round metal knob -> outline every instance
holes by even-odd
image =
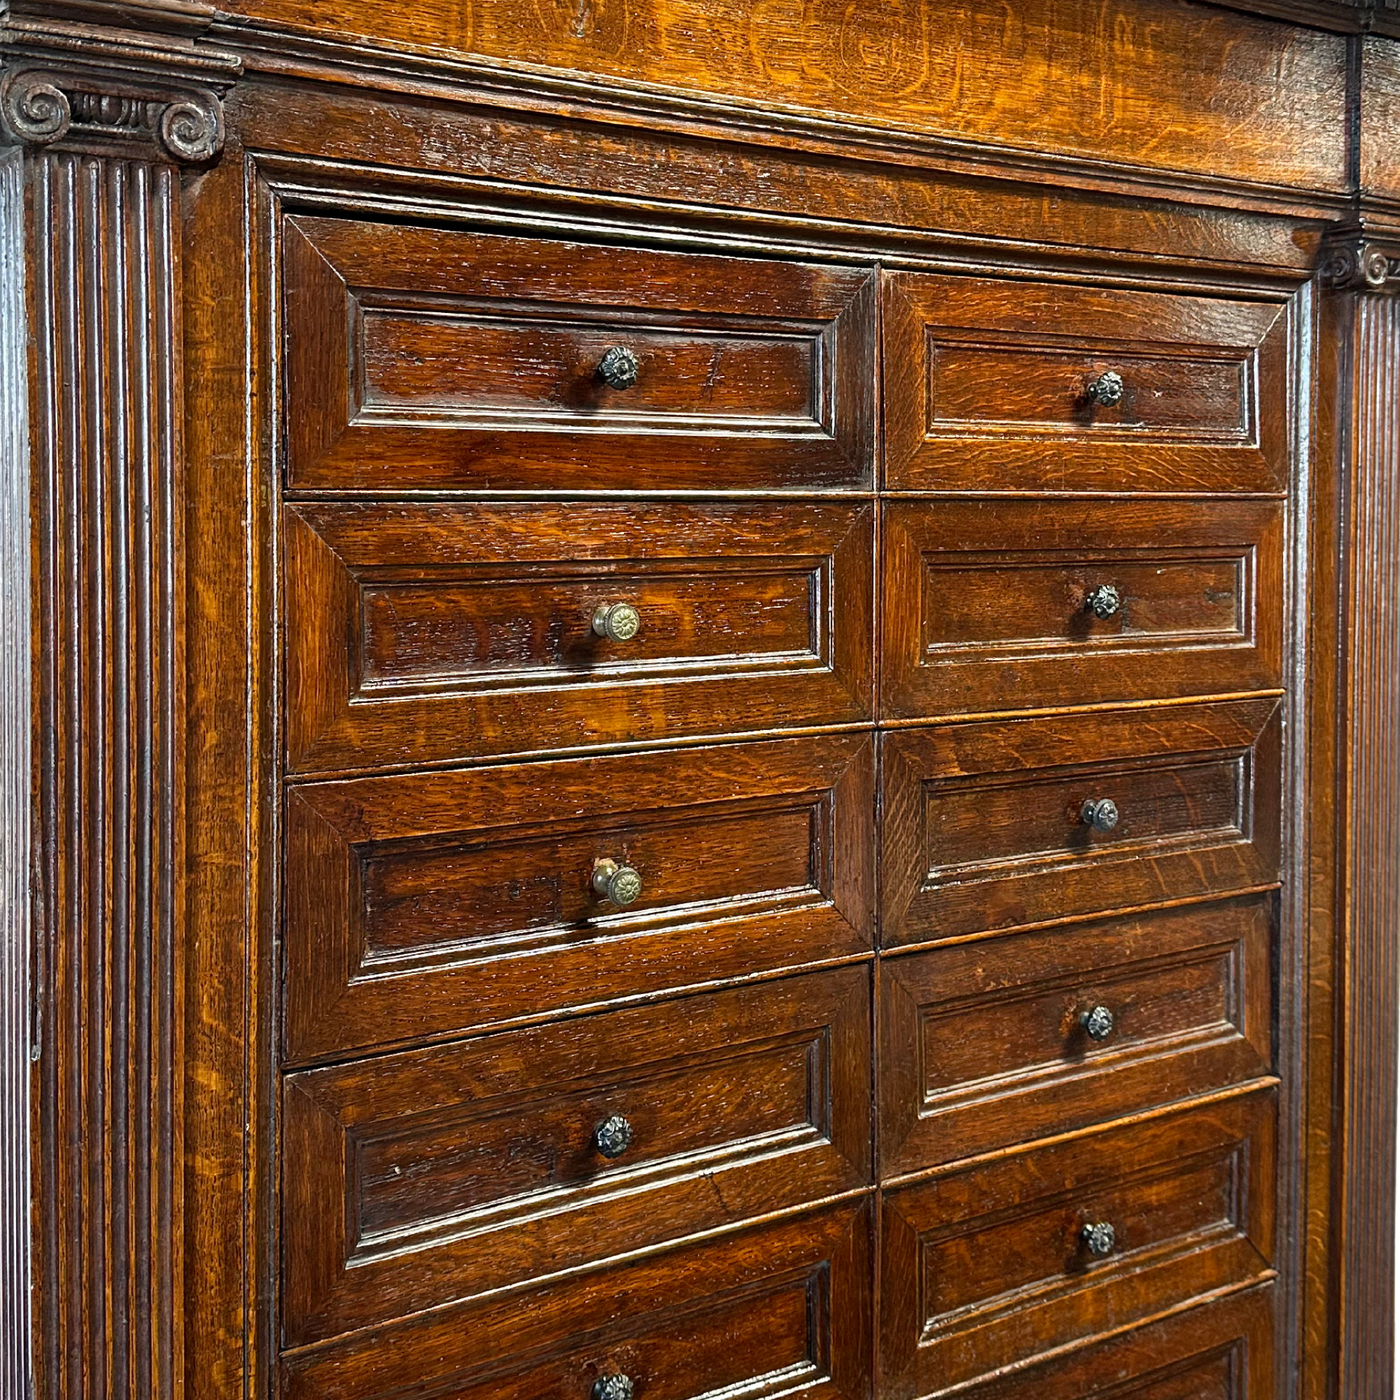
[[[592,617],[592,630],[598,635],[615,642],[626,642],[632,640],[640,631],[640,616],[636,608],[625,603],[598,606]]]
[[[626,1374],[613,1374],[599,1377],[592,1388],[592,1400],[633,1400],[634,1392],[634,1383]]]
[[[598,375],[610,388],[622,390],[632,387],[636,384],[639,376],[639,361],[637,355],[630,349],[624,346],[613,346],[608,349],[601,358],[597,371]]]
[[[1097,831],[1106,833],[1115,829],[1119,821],[1119,811],[1114,801],[1106,798],[1085,800],[1081,809],[1081,818],[1084,823]]]
[[[595,863],[591,880],[593,890],[601,897],[620,907],[630,906],[638,899],[642,891],[642,880],[639,873],[632,867],[620,864],[610,859],[600,859]]]
[[[1081,1021],[1089,1037],[1096,1041],[1103,1041],[1113,1034],[1114,1026],[1114,1018],[1110,1008],[1097,1004],[1081,1017]]]
[[[596,1126],[593,1136],[594,1147],[602,1156],[611,1160],[622,1156],[634,1142],[634,1129],[624,1116],[613,1114]]]
[[[1088,594],[1085,605],[1099,620],[1107,620],[1113,617],[1120,611],[1122,604],[1121,596],[1117,588],[1111,585],[1099,585]]]
[[[1091,1254],[1100,1258],[1109,1256],[1116,1248],[1116,1233],[1113,1225],[1107,1222],[1094,1222],[1082,1226],[1081,1238]]]
[[[1089,401],[1105,407],[1115,406],[1122,400],[1124,392],[1124,381],[1119,373],[1112,371],[1107,371],[1100,375],[1087,386],[1086,395]]]

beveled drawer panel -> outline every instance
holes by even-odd
[[[283,1188],[284,1327],[291,1345],[537,1278],[858,1188],[870,1181],[870,973],[860,966],[526,1029],[292,1075],[284,1097]]]
[[[873,462],[876,282],[871,270],[297,215],[284,224],[287,332],[288,481],[292,489],[648,490],[857,489],[870,486]]]
[[[993,1380],[957,1392],[971,1400],[1084,1400],[1085,1396],[1117,1400],[1268,1400],[1275,1394],[1274,1308],[1276,1284],[1265,1284],[1178,1312],[1160,1321],[1139,1327],[1099,1344],[1055,1356],[1053,1360],[1013,1368]],[[925,1394],[946,1393],[941,1386]]]
[[[1279,856],[1280,708],[1276,698],[1264,698],[956,724],[898,731],[882,737],[884,759],[882,936],[885,946],[909,945],[1183,898],[1268,886],[1277,881]],[[1091,821],[1091,803],[1112,805],[1112,826],[1102,830]]]
[[[1288,481],[1288,313],[1286,303],[972,277],[899,273],[886,275],[885,326],[887,485],[897,489],[956,491],[1209,491],[1282,492]]]
[[[299,785],[287,796],[284,1044],[292,1062],[851,955],[868,950],[873,939],[874,753],[870,735],[846,735]],[[636,872],[641,884],[632,902],[621,906],[592,883],[602,861]]]
[[[899,1175],[1163,1105],[1270,1073],[1272,1065],[1271,937],[1274,924],[1272,895],[1154,910],[1135,918],[1066,926],[883,959],[880,974],[881,1019],[880,1102],[882,1172]]]
[[[707,1397],[799,1396],[813,1400],[867,1400],[870,1387],[870,1224],[868,1206],[847,1204],[677,1249],[490,1301],[439,1309],[392,1329],[283,1356],[281,1393],[289,1400],[407,1400],[430,1394],[436,1400],[591,1400],[600,1378],[627,1376],[639,1400],[703,1400]]]
[[[1283,622],[1283,505],[1271,500],[1177,501],[982,500],[888,503],[884,506],[881,707],[884,716],[900,718],[1230,693],[1281,686]]]
[[[939,1175],[884,1196],[882,1224],[882,1353],[889,1394],[902,1397],[934,1393],[1071,1344],[1080,1344],[1219,1290],[1272,1279],[1274,1245],[1275,1095],[1267,1089],[1126,1126],[1115,1126]]]
[[[286,509],[288,758],[295,771],[323,771],[864,720],[872,716],[872,517],[870,507],[850,505],[510,504],[302,504]],[[631,635],[608,635],[604,610],[633,609]]]

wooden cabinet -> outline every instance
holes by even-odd
[[[1393,158],[1400,10],[1377,0],[948,0],[403,0],[10,0],[0,8],[0,443],[0,776],[0,1076],[0,1394],[34,1400],[1359,1400],[1390,1394],[1388,1319],[1400,848],[1400,167]]]

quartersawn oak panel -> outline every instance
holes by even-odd
[[[287,759],[295,772],[322,771],[868,720],[873,711],[872,507],[852,504],[701,504],[610,502],[593,504],[303,503],[285,508]],[[591,623],[597,607],[628,602],[640,613],[641,630],[627,643],[597,636]]]
[[[284,1047],[290,1062],[863,953],[873,944],[874,751],[869,735],[843,735],[296,786],[287,796]],[[633,866],[643,891],[634,905],[618,910],[590,889],[594,862],[602,858]]]
[[[302,1343],[864,1186],[870,1175],[870,973],[855,966],[754,987],[640,1007],[294,1075],[285,1084],[283,1148],[284,1341]],[[627,1118],[635,1137],[625,1153],[610,1162],[592,1142],[596,1127],[613,1114]]]
[[[869,487],[873,471],[876,277],[868,270],[335,219],[297,217],[284,224],[287,338],[288,484],[292,488],[398,491],[426,487],[483,490],[828,489]],[[610,388],[598,369],[612,347],[630,348],[639,363],[635,385]]]
[[[1099,1345],[1074,1349],[1049,1361],[1012,1368],[1002,1376],[957,1392],[971,1400],[1082,1400],[1089,1396],[1115,1400],[1269,1400],[1275,1393],[1274,1313],[1276,1304],[1275,1285],[1266,1284],[1179,1312],[1161,1321],[1133,1329]],[[941,1394],[941,1386],[927,1394]]]
[[[1344,189],[1346,112],[1345,39],[1208,8],[1142,0],[1130,7],[1096,0],[1021,0],[1001,23],[967,0],[929,8],[926,0],[895,0],[854,10],[843,0],[622,0],[604,5],[502,3],[498,0],[426,0],[373,10],[346,0],[234,0],[227,9],[254,19],[370,38],[396,49],[406,44],[677,89],[754,108],[760,119],[779,107],[968,142],[1084,158],[1099,173],[1104,162],[1319,189]]]
[[[433,1311],[398,1328],[283,1356],[282,1377],[285,1400],[360,1400],[368,1394],[388,1400],[430,1394],[438,1400],[586,1400],[601,1375],[627,1375],[645,1400],[701,1400],[705,1396],[795,1394],[811,1400],[868,1400],[872,1344],[870,1211],[864,1204],[837,1206],[534,1289],[487,1301]]]
[[[887,502],[883,508],[882,715],[901,718],[1242,692],[1281,686],[1283,627],[1283,503],[1272,501],[979,500]],[[1102,585],[1116,589],[1121,603],[1117,614],[1102,620],[1088,607],[1090,595]]]
[[[882,1173],[895,1176],[1169,1103],[1267,1074],[1272,1070],[1271,946],[1275,922],[1273,897],[1258,897],[1158,910],[1133,918],[1056,928],[884,959],[880,971],[880,1105]],[[1114,1018],[1111,1035],[1096,1042],[1083,1026],[1087,1012],[1105,1006]]]
[[[1271,885],[1279,879],[1280,707],[1275,697],[945,725],[883,735],[882,942],[889,948],[1169,901]],[[1080,816],[1085,800],[1114,800],[1121,818],[1111,832],[1094,831]]]
[[[921,1396],[958,1385],[1065,1346],[1076,1345],[1221,1289],[1273,1279],[1276,1100],[1271,1088],[1125,1126],[1115,1126],[944,1173],[883,1196],[881,1243],[881,1350],[885,1393],[895,1397]],[[1111,1223],[1117,1240],[1109,1257],[1093,1256],[1080,1234],[1087,1224]]]
[[[895,272],[886,276],[884,292],[886,484],[892,488],[951,491],[1199,491],[1284,492],[1288,481],[1288,313],[1287,304],[985,278]],[[1095,404],[1088,387],[1107,370],[1121,374],[1123,398],[1113,407]]]

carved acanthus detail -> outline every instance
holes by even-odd
[[[223,107],[216,92],[205,88],[165,87],[134,82],[117,74],[69,74],[42,68],[26,68],[8,73],[0,85],[0,117],[13,142],[45,146],[60,143],[106,147],[153,142],[172,160],[183,163],[205,162],[218,154],[224,143]]]
[[[1400,243],[1383,243],[1360,235],[1326,245],[1320,271],[1324,284],[1334,289],[1392,293],[1400,290]]]

